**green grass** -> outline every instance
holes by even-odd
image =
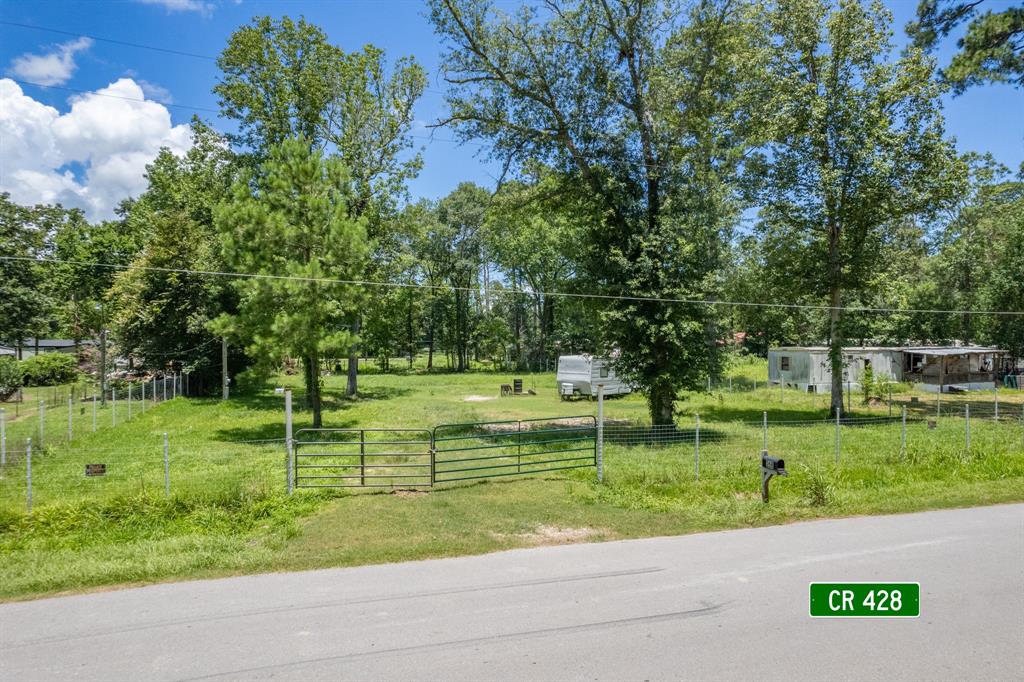
[[[224,402],[213,399],[175,399],[133,415],[132,421],[81,433],[63,444],[56,433],[33,461],[33,514],[25,514],[24,460],[17,457],[0,473],[0,598],[11,599],[115,585],[262,571],[350,565],[477,553],[538,544],[638,537],[780,523],[820,517],[896,512],[1024,500],[1024,426],[1005,417],[1024,403],[1022,392],[1000,392],[1003,420],[991,420],[993,395],[943,396],[943,414],[960,413],[966,400],[972,403],[971,447],[968,451],[963,418],[940,416],[932,430],[922,418],[934,408],[923,393],[911,412],[906,451],[901,451],[899,422],[867,421],[841,426],[841,461],[835,466],[835,425],[825,421],[823,397],[775,389],[742,390],[734,379],[734,389],[692,393],[679,403],[680,418],[670,443],[653,447],[624,445],[619,423],[643,424],[647,407],[638,395],[608,401],[604,484],[597,485],[593,469],[443,485],[428,492],[300,491],[286,496],[283,442],[250,443],[283,436],[283,398],[269,385]],[[595,402],[558,400],[553,374],[519,375],[538,395],[498,399],[499,386],[513,374],[427,374],[416,372],[364,375],[361,398],[342,399],[344,377],[327,378],[326,427],[429,427],[439,424],[594,414]],[[762,443],[761,414],[769,411],[768,449],[786,459],[791,476],[773,481],[771,504],[760,502],[758,456]],[[162,440],[169,433],[172,496],[165,498]],[[762,380],[763,362],[733,366],[734,376]],[[694,415],[701,415],[700,480],[695,475]],[[855,417],[887,416],[887,405],[863,406],[854,401]],[[84,478],[84,463],[107,463],[106,477]],[[295,429],[309,425],[309,413],[298,411]],[[908,406],[913,394],[905,391],[895,397]],[[298,389],[297,376],[279,380]]]

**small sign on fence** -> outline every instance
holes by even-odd
[[[105,475],[106,471],[106,465],[103,463],[99,463],[95,464],[85,464],[85,476],[101,476]]]

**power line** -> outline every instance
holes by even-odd
[[[65,86],[51,85],[14,78],[8,78],[19,84],[42,88],[59,90],[86,95],[90,95],[141,103],[155,103],[163,106],[211,113],[220,115],[220,111],[216,109],[185,104],[165,103],[150,99],[142,99],[89,90],[76,89]],[[410,137],[431,142],[437,141],[458,144],[468,144],[480,146],[486,145],[469,141],[463,141],[447,138],[441,138],[431,135],[427,136],[421,135],[410,135]]]
[[[49,27],[6,21],[0,21],[0,25],[29,29],[74,37],[85,37],[95,41],[170,54],[195,58],[211,61],[217,61],[217,56],[176,50],[162,47],[107,38]],[[448,94],[443,91],[424,87],[424,91],[443,95]]]
[[[127,271],[134,270],[172,274],[185,274],[243,279],[259,279],[388,288],[422,289],[448,291],[481,292],[498,295],[505,294],[538,295],[565,298],[687,304],[691,305],[724,306],[828,311],[837,310],[850,312],[984,315],[1024,317],[1024,311],[968,310],[954,310],[857,306],[836,306],[790,303],[773,303],[657,297],[528,290],[514,290],[490,287],[462,287],[416,283],[386,282],[320,277],[306,277],[257,273],[243,273],[182,268],[168,268],[130,264],[126,265],[52,258],[38,258],[19,256],[0,256],[0,261],[59,264],[105,268]]]
[[[75,37],[85,37],[95,41],[161,52],[163,53],[214,61],[217,59],[212,56],[136,43],[63,30],[54,28],[8,21],[0,21],[0,25],[29,29]]]
[[[60,90],[79,94],[90,95],[141,103],[154,103],[162,106],[214,113],[219,115],[219,110],[182,104],[165,103],[154,100],[142,99],[94,91],[77,89],[64,86],[51,85],[11,78],[15,82],[20,84],[44,88]]]

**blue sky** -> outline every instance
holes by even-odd
[[[333,42],[350,51],[370,42],[385,49],[391,58],[411,53],[429,72],[429,90],[417,107],[417,119],[428,123],[443,115],[442,82],[439,75],[440,48],[419,0],[346,0],[310,2],[277,2],[254,0],[125,0],[114,2],[90,2],[2,0],[1,20],[65,30],[70,36],[0,24],[0,76],[18,78],[20,74],[65,70],[50,78],[67,88],[91,92],[127,76],[142,86],[147,98],[169,103],[170,124],[125,118],[124,126],[146,128],[154,139],[167,140],[172,149],[181,135],[180,126],[197,113],[222,130],[232,127],[209,111],[194,111],[188,106],[217,110],[217,101],[210,91],[218,76],[213,60],[167,54],[116,44],[75,40],[82,34],[216,56],[233,30],[257,14],[303,16],[322,27]],[[1003,85],[972,89],[959,98],[946,97],[945,112],[949,133],[956,137],[960,149],[989,152],[1014,170],[1024,161],[1024,93]],[[479,148],[437,140],[415,139],[424,146],[424,171],[409,187],[413,196],[442,196],[465,179],[491,186],[498,169],[475,158]],[[131,173],[132,150],[110,144],[91,151],[90,163],[105,157],[111,176]],[[68,99],[76,95],[67,91],[20,85],[24,95],[65,115],[69,110]],[[901,29],[913,15],[917,0],[886,0],[895,17],[896,41],[906,41]],[[62,138],[65,145],[96,138],[95,128],[64,120],[64,128],[75,127]],[[84,160],[55,154],[59,167],[81,181]],[[50,55],[42,71],[31,69],[39,63],[16,63],[25,54]],[[949,39],[939,53],[940,63],[946,63],[955,45]],[[97,207],[110,200],[95,193],[89,198]],[[1012,4],[1009,0],[988,0],[993,9]],[[99,108],[91,117],[95,126],[106,115]],[[118,186],[130,192],[134,186],[124,178]],[[433,136],[450,140],[452,133],[442,130]],[[25,141],[23,155],[31,156],[32,148]],[[430,133],[420,128],[415,134],[426,137]],[[0,163],[0,177],[9,163]],[[70,187],[84,196],[83,188]],[[155,110],[146,115],[160,118]]]

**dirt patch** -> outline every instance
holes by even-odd
[[[531,546],[570,544],[586,541],[598,537],[608,538],[615,535],[607,529],[581,528],[574,528],[545,525],[539,525],[533,531],[526,533],[509,534],[491,533],[494,538],[501,540],[513,539]]]
[[[525,431],[536,429],[567,428],[581,426],[594,426],[594,420],[582,417],[576,418],[552,419],[548,421],[501,422],[487,423],[480,425],[481,430],[493,433],[500,433],[515,432],[519,430]],[[609,419],[605,418],[605,426],[623,426],[632,423],[627,419]]]
[[[428,494],[428,491],[424,490],[402,489],[397,490],[393,490],[391,494],[400,497],[414,497]]]
[[[469,395],[464,398],[464,402],[480,402],[493,400],[496,398],[493,396]]]

